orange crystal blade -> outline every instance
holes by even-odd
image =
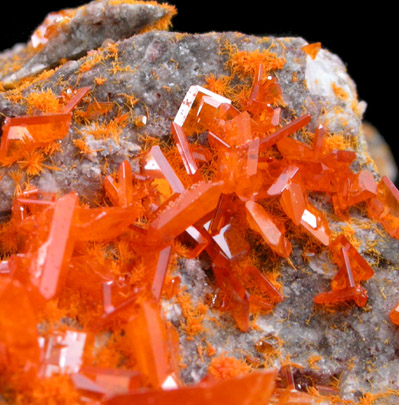
[[[134,207],[129,207],[125,208],[121,207],[112,207],[86,208],[78,207],[76,210],[76,214],[75,221],[73,226],[74,236],[75,239],[81,241],[101,241],[113,239],[127,231],[128,227],[136,221],[138,214],[138,210]]]
[[[20,143],[28,139],[28,141],[37,143],[39,144],[62,139],[66,137],[69,130],[71,119],[71,113],[62,114],[55,114],[39,116],[26,116],[11,118],[7,117],[2,128],[3,132],[0,149],[0,158],[4,158],[14,143]]]
[[[249,330],[249,295],[248,293],[239,281],[228,268],[213,266],[213,271],[218,284],[226,292],[230,305],[230,309],[233,316],[237,323],[237,325],[241,331],[245,332]]]
[[[270,297],[271,301],[274,303],[280,302],[284,299],[282,295],[272,283],[261,273],[259,269],[254,266],[248,266],[243,270],[248,274],[256,281],[257,286],[261,291],[264,294]]]
[[[399,304],[398,302],[392,310],[391,310],[389,315],[391,322],[397,325],[399,325]]]
[[[264,371],[255,371],[246,375],[217,381],[203,382],[195,385],[182,387],[178,389],[162,390],[145,390],[122,395],[118,395],[110,398],[103,403],[106,405],[168,405],[172,404],[191,405],[219,405],[223,404],[234,405],[253,405],[268,404],[274,390],[277,373],[277,369],[268,369]]]
[[[288,124],[277,130],[272,134],[260,140],[260,151],[263,151],[267,149],[278,142],[282,139],[292,134],[305,126],[310,122],[311,118],[311,114],[306,114],[292,121]]]
[[[137,315],[130,320],[126,326],[126,335],[131,344],[130,346],[136,363],[143,376],[152,387],[157,388],[162,388],[168,381],[170,376],[173,380],[174,389],[178,387],[177,379],[172,377],[175,371],[172,366],[173,360],[171,357],[173,351],[169,350],[168,345],[167,329],[164,321],[161,315],[161,310],[158,305],[150,301],[144,301],[139,309]]]
[[[150,224],[149,228],[149,232],[153,233],[153,236],[167,242],[173,239],[184,231],[190,226],[196,223],[203,217],[215,209],[218,203],[222,191],[223,183],[208,183],[202,182],[194,185],[179,195],[172,203],[167,205]]]
[[[296,165],[290,165],[286,168],[285,168],[275,181],[269,188],[267,192],[268,196],[276,196],[281,194],[284,190],[288,188],[291,181],[297,173],[298,173],[299,169]]]
[[[303,188],[301,184],[296,182],[292,182],[287,189],[284,190],[280,198],[280,203],[284,211],[289,218],[293,221],[296,226],[300,225],[304,213],[306,209],[306,201],[304,192]]]
[[[103,185],[107,196],[110,200],[113,205],[118,207],[120,203],[119,198],[119,190],[117,185],[115,181],[112,177],[113,176],[106,176],[104,179]]]
[[[73,244],[73,239],[71,235],[75,210],[78,203],[78,199],[75,193],[69,193],[54,204],[53,213],[52,220],[47,238],[41,242],[41,246],[31,257],[30,270],[32,283],[36,285],[42,297],[47,300],[56,296],[66,278],[67,264],[72,254]]]
[[[324,147],[324,142],[327,130],[325,128],[321,123],[317,128],[314,137],[313,154],[315,155],[313,156],[315,160],[319,160],[322,156]]]
[[[174,122],[172,122],[171,127],[172,134],[176,144],[186,170],[188,174],[193,175],[198,171],[198,167],[191,150],[185,134],[182,128]]]
[[[18,361],[38,363],[40,355],[38,343],[37,322],[34,310],[29,299],[28,294],[24,287],[16,280],[14,280],[7,276],[0,277],[0,345],[3,343],[12,357],[16,357]]]
[[[247,215],[246,216],[251,229],[260,234],[269,247],[279,255],[286,258],[290,256],[292,248],[288,239],[286,239],[282,232],[277,226],[273,220],[272,216],[266,212],[266,210],[259,204],[253,201],[246,201],[245,206]]]
[[[260,139],[255,137],[254,141],[249,144],[248,149],[247,160],[247,164],[246,168],[247,176],[250,177],[257,175],[259,153],[260,141]]]
[[[174,122],[177,126],[182,127],[187,136],[191,136],[197,128],[199,123],[199,118],[203,120],[207,123],[209,122],[209,115],[215,114],[217,107],[223,104],[231,104],[231,100],[228,99],[198,85],[194,85],[189,88],[186,94],[175,117]],[[202,101],[204,96],[208,96],[203,103]]]
[[[157,259],[155,265],[154,273],[151,290],[152,294],[156,301],[160,300],[164,283],[165,278],[169,263],[171,254],[171,246],[167,246],[167,247],[161,250],[157,255]]]
[[[339,304],[343,302],[350,301],[354,301],[358,307],[363,307],[366,305],[368,298],[367,290],[360,285],[356,285],[355,287],[351,287],[338,290],[335,290],[319,294],[314,299],[315,304],[334,305]]]
[[[328,246],[330,242],[330,230],[328,224],[328,222],[324,219],[319,211],[308,202],[306,208],[304,211],[301,218],[300,225],[310,234],[325,246]]]
[[[132,175],[131,164],[126,160],[121,163],[118,172],[118,191],[120,206],[123,207],[127,207],[133,203],[133,198],[132,200],[133,194]]]
[[[165,178],[168,182],[172,189],[176,193],[180,193],[184,191],[184,187],[179,178],[176,174],[158,145],[154,145],[148,153],[143,165],[143,174],[149,175],[153,177],[159,177],[159,175]]]
[[[219,200],[215,213],[211,221],[209,228],[209,233],[213,235],[219,233],[222,228],[226,225],[231,214],[230,210],[231,210],[233,203],[230,196],[222,193]]]
[[[76,92],[69,101],[64,107],[62,111],[64,114],[69,113],[70,113],[81,100],[91,89],[90,87],[85,87],[78,89]]]
[[[292,138],[286,137],[282,139],[276,144],[278,149],[285,159],[298,161],[311,162],[314,158],[314,152],[309,146],[304,143]]]
[[[374,273],[372,268],[345,236],[341,234],[335,239],[330,248],[334,262],[341,268],[346,268],[350,267],[353,274],[354,282],[357,283],[368,280],[373,277]],[[332,288],[339,288],[336,286],[342,286],[346,284],[342,282],[340,273],[338,273],[332,284]]]

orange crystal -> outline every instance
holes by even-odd
[[[321,243],[326,246],[328,246],[330,242],[330,231],[328,223],[318,210],[307,201],[306,208],[303,212],[300,222],[300,224],[304,229]]]
[[[154,145],[145,157],[142,163],[142,174],[154,177],[155,178],[165,178],[168,182],[174,193],[180,193],[184,191],[184,187],[183,185],[158,145]]]
[[[40,353],[38,344],[37,321],[27,292],[21,283],[8,277],[0,278],[0,346],[3,343],[13,362],[17,361],[23,364],[32,363],[39,364]]]
[[[70,374],[78,372],[83,362],[83,358],[84,350],[87,339],[87,333],[73,330],[67,330],[62,332],[53,332],[43,343],[44,358],[42,361],[41,375],[44,377],[48,377],[54,374],[61,374],[66,373]]]
[[[231,104],[230,100],[198,85],[194,85],[189,88],[172,124],[172,132],[174,126],[181,128],[187,136],[191,136],[196,131],[199,124],[199,120],[205,120],[207,124],[210,122],[209,115],[216,114],[216,109],[222,104]],[[204,96],[206,97],[204,101]]]
[[[399,191],[388,177],[384,176],[378,184],[376,197],[369,200],[367,206],[369,217],[381,223],[384,227],[387,233],[392,237],[399,239]]]
[[[171,130],[179,152],[183,161],[185,167],[188,174],[193,175],[198,171],[198,167],[191,150],[188,142],[186,136],[182,127],[173,122],[171,125]]]
[[[161,390],[145,390],[138,392],[115,396],[105,401],[105,405],[129,405],[133,403],[136,405],[146,405],[153,404],[162,405],[179,404],[202,405],[207,404],[252,405],[267,404],[273,393],[277,373],[276,369],[268,369],[263,371],[255,371],[246,375],[233,378],[228,378],[220,381],[214,380],[201,382],[195,385],[183,387],[177,389]]]
[[[2,129],[3,132],[1,141],[0,152],[0,159],[2,159],[19,147],[23,147],[27,143],[39,146],[48,142],[59,140],[67,136],[70,127],[71,117],[70,113],[57,114],[38,116],[26,116],[11,118],[7,117],[4,122]]]
[[[272,134],[262,139],[260,143],[260,150],[263,151],[290,135],[307,125],[310,121],[312,117],[308,114],[307,114],[295,119],[289,123],[277,130]]]
[[[177,372],[174,368],[177,360],[173,358],[176,349],[172,346],[170,347],[171,340],[170,333],[162,318],[160,308],[154,303],[150,301],[143,302],[136,316],[130,320],[126,326],[126,333],[136,362],[144,377],[152,387],[166,389],[177,388],[180,384]]]
[[[195,185],[181,193],[173,202],[173,204],[167,205],[150,224],[149,229],[158,239],[167,243],[183,232],[189,227],[216,208],[222,191],[223,183],[210,183],[202,182]]]
[[[90,87],[84,87],[77,90],[76,91],[68,102],[64,107],[62,111],[62,113],[66,114],[71,112],[75,107],[81,100],[91,89]]]
[[[321,49],[321,43],[319,42],[314,43],[308,44],[302,47],[301,49],[313,59],[315,59],[318,53]]]
[[[397,325],[399,325],[399,301],[391,311],[389,315],[391,322]]]
[[[131,206],[133,203],[133,183],[132,185],[133,176],[130,163],[126,160],[121,163],[118,172],[118,183],[110,176],[106,176],[104,180],[104,188],[108,197],[114,206],[125,207]]]
[[[353,275],[354,283],[357,283],[368,280],[373,277],[374,273],[372,268],[347,239],[344,235],[339,235],[333,242],[330,247],[332,253],[332,257],[335,263],[339,266],[340,270],[332,283],[332,289],[339,289],[348,286],[354,287],[351,285],[347,285],[345,273],[347,274],[350,267],[350,271]]]
[[[313,156],[315,160],[320,160],[322,156],[324,147],[324,143],[326,135],[326,128],[321,124],[317,127],[314,138],[313,152],[314,156]]]
[[[23,275],[29,272],[30,277],[30,282],[35,286],[40,297],[45,300],[49,300],[58,295],[62,287],[65,282],[68,268],[68,262],[72,254],[73,245],[74,241],[72,237],[71,232],[75,209],[77,204],[77,197],[75,193],[70,193],[56,202],[42,213],[41,218],[44,221],[51,217],[51,221],[48,225],[46,222],[39,223],[39,232],[35,238],[35,243],[25,257],[25,261],[29,258],[28,269],[21,267],[21,262],[16,255],[9,258]]]
[[[283,234],[284,230],[278,227],[270,214],[259,204],[253,201],[247,201],[245,204],[247,218],[250,228],[261,235],[264,240],[272,250],[276,252],[279,256],[287,258],[291,253],[292,248],[288,238],[287,240]]]
[[[353,300],[357,306],[362,307],[366,305],[368,298],[367,290],[360,285],[356,285],[356,286],[327,292],[319,294],[314,299],[315,304],[333,305],[340,304],[340,303]]]
[[[218,285],[226,292],[226,303],[237,323],[237,325],[241,331],[245,332],[249,330],[249,294],[238,280],[227,267],[222,267],[214,266],[213,269]]]

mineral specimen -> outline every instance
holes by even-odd
[[[349,403],[375,401],[394,404],[397,397],[397,285],[399,192],[387,177],[380,178],[366,152],[361,131],[362,103],[357,101],[355,88],[339,59],[320,46],[297,38],[258,38],[235,33],[195,35],[156,31],[168,25],[174,9],[147,2],[110,0],[90,3],[79,9],[50,14],[26,47],[32,53],[20,68],[4,66],[0,109],[5,116],[0,151],[0,207],[4,220],[0,229],[0,399],[9,403],[39,403],[158,404],[181,403],[276,404]],[[110,41],[103,42],[111,15],[126,16]],[[67,39],[78,29],[78,42]],[[61,49],[49,60],[53,47]]]

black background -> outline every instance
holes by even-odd
[[[398,103],[394,100],[399,76],[396,51],[397,26],[399,22],[395,21],[396,12],[381,2],[371,2],[369,6],[354,6],[354,2],[312,2],[253,1],[249,0],[235,3],[224,1],[196,0],[169,0],[178,8],[178,13],[173,20],[173,30],[192,33],[201,33],[211,31],[239,31],[247,34],[289,36],[301,36],[309,42],[321,42],[323,47],[340,56],[357,86],[359,98],[368,104],[365,119],[375,125],[392,146],[397,135],[397,117],[399,113]],[[41,23],[48,12],[81,5],[86,2],[79,0],[59,0],[49,5],[32,2],[22,4],[18,1],[2,4],[0,30],[1,48],[5,49],[18,42],[26,42],[37,25]]]

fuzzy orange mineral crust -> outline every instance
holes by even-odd
[[[231,320],[241,335],[259,327],[254,320],[261,314],[272,313],[286,297],[276,275],[263,271],[256,259],[257,251],[266,246],[268,255],[264,260],[290,262],[296,235],[304,236],[328,256],[337,268],[328,290],[314,294],[312,305],[327,311],[340,310],[342,305],[366,308],[369,292],[364,284],[375,272],[346,233],[333,231],[324,211],[313,203],[309,193],[318,192],[330,199],[335,215],[344,223],[349,221],[349,209],[359,205],[393,237],[399,239],[399,192],[386,176],[377,183],[371,170],[354,170],[355,151],[332,148],[327,125],[317,124],[313,133],[308,130],[313,115],[306,113],[283,121],[282,112],[286,107],[279,82],[271,72],[282,67],[285,62],[271,53],[236,51],[230,61],[241,68],[250,85],[230,98],[224,93],[229,81],[224,77],[208,76],[205,87],[193,82],[170,124],[170,143],[153,142],[142,149],[136,167],[124,159],[116,172],[102,177],[102,196],[96,207],[89,207],[75,191],[60,196],[27,184],[16,189],[10,219],[1,226],[0,301],[0,403],[38,404],[51,398],[55,403],[112,405],[135,404],[229,404],[233,405],[343,403],[336,386],[315,382],[305,387],[296,377],[295,370],[303,367],[285,359],[279,368],[266,366],[246,352],[245,361],[215,350],[206,339],[197,347],[198,357],[211,356],[205,377],[195,384],[186,384],[181,374],[190,359],[183,359],[177,329],[168,318],[167,306],[173,298],[181,310],[181,329],[188,341],[204,329],[202,322],[207,315],[206,304],[193,304],[190,292],[171,271],[180,259],[196,259],[207,264],[210,306]],[[57,169],[44,163],[47,157],[59,150],[59,141],[66,137],[74,119],[93,120],[118,108],[113,103],[87,100],[93,88],[85,85],[56,95],[50,90],[29,97],[28,116],[4,117],[0,150],[1,166],[17,165],[30,176],[37,176],[44,168]],[[34,46],[41,50],[57,31],[70,22],[73,12],[51,15],[33,35]],[[127,112],[92,128],[115,139],[132,118]],[[265,356],[281,343],[265,337],[253,344],[257,352]],[[81,138],[71,141],[78,153],[89,155],[95,153]],[[318,42],[301,48],[314,61],[322,46]],[[399,326],[399,303],[386,315]],[[140,115],[133,120],[136,127],[145,127],[148,116]],[[309,357],[309,368],[316,370],[322,356]],[[132,108],[139,100],[123,93]],[[93,66],[82,63],[80,74]],[[105,79],[95,78],[96,85],[103,85]],[[118,54],[116,44],[107,47]],[[17,170],[9,176],[19,177]]]

